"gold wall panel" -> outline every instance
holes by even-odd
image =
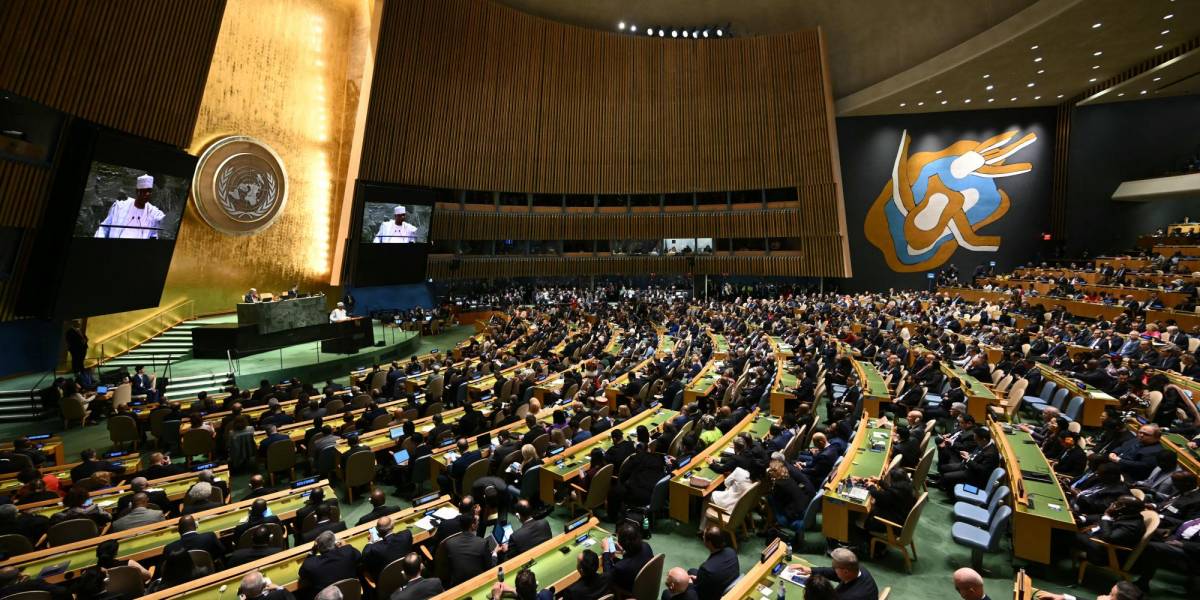
[[[280,155],[289,175],[290,193],[285,211],[270,228],[250,236],[232,237],[212,229],[190,208],[181,228],[161,304],[165,306],[185,297],[194,300],[197,314],[229,311],[248,288],[277,292],[298,283],[302,290],[328,292],[334,241],[359,98],[361,67],[369,45],[369,0],[228,0],[189,151],[198,156],[210,142],[227,135],[250,135],[271,146]],[[94,338],[124,327],[153,312],[149,310],[93,318],[88,333]]]

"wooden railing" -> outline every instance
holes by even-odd
[[[85,362],[87,367],[95,367],[132,349],[180,323],[195,318],[195,306],[193,300],[185,298],[163,308],[127,327],[103,338],[91,342]]]
[[[572,254],[536,256],[469,256],[431,255],[428,259],[428,276],[437,279],[488,279],[508,277],[543,277],[566,276],[670,274],[700,274],[717,275],[728,274],[770,276],[813,277],[820,276],[843,277],[840,253],[794,251],[790,252],[748,252],[666,256]],[[820,244],[835,247],[841,244]]]

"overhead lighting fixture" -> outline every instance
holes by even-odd
[[[923,106],[924,104],[924,102],[923,101],[919,101],[918,104],[918,106]]]
[[[1095,77],[1089,79],[1089,83],[1093,83],[1097,81],[1097,78],[1093,78]]]
[[[1030,47],[1030,50],[1036,50],[1040,47],[1039,45],[1035,44]]]
[[[1166,35],[1170,33],[1170,30],[1168,29],[1161,31],[1161,35]]]
[[[1039,63],[1044,59],[1041,57],[1037,57],[1033,59],[1035,63]]]
[[[661,37],[665,37],[665,29],[659,29],[658,32],[658,36]]]
[[[943,93],[943,90],[939,89],[935,91],[935,94],[939,94],[939,95]]]
[[[964,99],[964,103],[971,103],[972,99],[968,98],[966,99]]]
[[[723,37],[723,29],[719,28],[715,32],[718,37]]]
[[[1161,75],[1160,77],[1154,77],[1152,81],[1156,82],[1161,80],[1162,79]]]
[[[1033,100],[1034,99],[1036,101],[1041,99],[1041,96],[1040,95],[1034,96]]]
[[[709,30],[707,29],[706,28],[703,32],[703,36],[704,38],[708,38],[709,36]]]
[[[1056,97],[1059,99],[1065,98],[1063,94],[1058,94]]]
[[[1044,74],[1045,70],[1043,69],[1039,69],[1037,72],[1037,74]]]
[[[630,31],[636,33],[638,29],[636,25],[631,25],[630,27]]]
[[[1169,20],[1173,18],[1175,16],[1172,14],[1168,14],[1163,17],[1163,20]]]
[[[1093,65],[1092,68],[1092,70],[1096,70],[1100,68],[1100,65]]]
[[[1009,99],[1011,100],[1009,101],[1015,101],[1019,98],[1015,97],[1013,97]]]
[[[1092,25],[1092,29],[1097,29],[1101,27],[1102,25],[1102,23],[1101,22],[1097,22]]]
[[[1120,92],[1118,95],[1118,97],[1122,97],[1126,94],[1124,92]]]
[[[1139,92],[1142,96],[1143,95],[1147,94],[1147,90],[1142,90]]]
[[[948,102],[948,100],[943,100],[939,103],[942,105],[946,105]]]
[[[682,35],[684,38],[688,38],[689,36],[689,32],[686,30],[685,29],[682,33]]]
[[[1099,50],[1094,52],[1093,51],[1093,56],[1098,57],[1102,55],[1103,53],[1104,52]]]
[[[990,76],[990,74],[985,74],[981,76],[984,79],[988,79]]]
[[[994,98],[989,98],[988,97],[987,102],[990,103],[994,102]]]
[[[901,102],[899,105],[901,108],[906,107],[906,103],[905,102]]]
[[[652,36],[654,35],[654,30],[652,27],[648,27],[646,30],[647,35]]]
[[[1161,44],[1157,45],[1156,45],[1154,49],[1156,50],[1160,50],[1165,46]]]
[[[1035,83],[1034,82],[1030,82],[1028,83],[1027,84],[1027,88],[1030,88],[1035,87]]]
[[[990,91],[990,89],[991,91],[994,87],[995,86],[990,84],[986,86],[986,90]]]
[[[620,21],[618,25],[618,29],[621,30],[625,30],[626,28],[626,24],[624,21]]]
[[[677,38],[679,33],[678,34],[678,30],[672,30],[671,35],[672,38]]]

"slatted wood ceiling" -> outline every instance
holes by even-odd
[[[182,3],[153,0],[6,0],[0,2],[0,88],[71,114],[127,132],[182,147],[190,143],[224,9],[226,0],[188,0]],[[29,228],[13,279],[0,283],[0,320],[11,319],[17,291],[35,228],[40,224],[51,178],[48,170],[0,160],[0,225]]]
[[[449,188],[534,193],[625,194],[796,188],[799,208],[787,215],[785,228],[771,223],[773,235],[802,238],[811,256],[821,256],[820,268],[807,274],[850,275],[830,91],[821,34],[816,30],[769,36],[700,41],[615,34],[543,20],[486,0],[408,0],[385,5],[359,175],[364,180]],[[513,225],[528,232],[558,230],[567,239],[595,239],[604,228],[633,217],[519,217],[509,220],[440,210],[435,217],[434,229],[456,233],[467,226],[471,239],[513,239]],[[677,227],[684,217],[652,217],[653,225],[630,225],[631,231],[668,230],[688,235],[726,237],[721,227],[745,224],[744,215],[725,221],[709,220],[690,232]]]

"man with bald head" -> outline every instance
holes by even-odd
[[[984,581],[980,574],[971,568],[960,568],[953,573],[953,580],[955,589],[963,600],[991,600],[984,590]]]
[[[357,521],[356,525],[362,525],[399,511],[400,507],[388,506],[386,504],[387,498],[386,494],[382,489],[376,488],[371,492],[370,499],[372,510]]]
[[[352,546],[340,541],[332,531],[322,531],[314,540],[311,555],[304,559],[299,570],[299,580],[298,597],[302,599],[310,599],[323,589],[343,579],[355,579],[358,575],[358,562],[361,556],[360,552]]]
[[[246,600],[294,600],[294,596],[284,588],[275,585],[260,572],[256,570],[249,573],[244,576],[238,588],[238,595]]]
[[[1127,442],[1109,454],[1110,461],[1117,464],[1127,481],[1139,481],[1147,478],[1152,470],[1157,466],[1157,455],[1165,450],[1161,444],[1161,428],[1157,425],[1152,423],[1143,425],[1138,430],[1136,438]]]
[[[405,556],[412,550],[413,540],[411,532],[407,529],[393,531],[393,519],[388,516],[382,516],[376,522],[372,537],[374,541],[363,548],[361,563],[364,569],[374,580],[378,581],[380,573],[388,564]]]
[[[405,584],[391,595],[390,600],[422,600],[435,596],[445,590],[439,578],[423,578],[422,568],[423,564],[420,555],[414,551],[403,557],[402,567],[406,580]]]
[[[164,520],[163,511],[149,508],[149,496],[144,492],[137,492],[131,496],[132,508],[123,516],[113,521],[111,528],[113,532],[123,531],[144,525],[160,522]]]
[[[23,592],[40,591],[49,593],[52,600],[70,600],[74,597],[66,587],[47,583],[40,578],[30,577],[23,574],[19,568],[10,566],[0,569],[0,595],[9,596]]]
[[[267,527],[259,525],[251,529],[251,546],[247,548],[238,548],[230,554],[225,566],[227,569],[250,563],[280,551],[280,547],[271,545],[271,532]]]
[[[687,571],[680,567],[676,567],[669,570],[666,577],[665,585],[665,589],[662,593],[661,600],[698,600],[698,596],[691,584],[691,579]]]
[[[166,514],[176,513],[177,503],[170,500],[162,489],[152,489],[146,477],[139,476],[131,479],[129,483],[132,494],[124,495],[118,499],[116,514],[122,515],[132,507],[133,496],[138,493],[144,493],[148,498],[148,502],[155,505]]]
[[[221,562],[225,558],[226,550],[215,534],[211,532],[198,532],[195,517],[191,515],[185,515],[179,518],[177,529],[180,536],[179,540],[172,542],[165,547],[163,554],[167,555],[177,548],[181,548],[185,550],[205,550],[215,562]]]
[[[276,489],[266,486],[264,477],[260,474],[253,474],[249,479],[248,484],[250,491],[248,495],[242,500],[247,499],[259,498],[276,492]]]
[[[182,473],[186,470],[183,465],[175,465],[167,455],[161,452],[152,452],[145,461],[146,466],[140,474],[147,480],[154,480]]]

